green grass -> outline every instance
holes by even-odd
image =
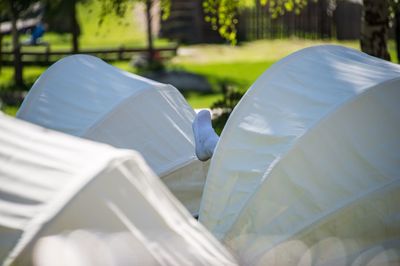
[[[4,90],[15,89],[13,83],[13,67],[7,66],[8,67],[3,66],[0,71],[0,91]],[[23,70],[23,75],[25,83],[28,86],[32,85],[41,74],[47,69],[46,67],[38,66],[25,66]]]
[[[218,92],[222,83],[227,84],[234,85],[238,87],[243,91],[247,90],[254,81],[268,68],[276,61],[247,62],[243,61],[231,61],[233,62],[215,63],[215,62],[199,64],[191,64],[187,62],[180,64],[176,64],[182,69],[191,72],[203,75],[208,79],[212,86],[214,91]]]
[[[211,107],[211,105],[217,101],[222,99],[223,98],[222,93],[204,94],[193,92],[188,92],[190,93],[185,93],[185,97],[191,107],[195,109],[203,108],[207,108]]]
[[[399,63],[397,56],[396,47],[395,41],[394,40],[390,40],[388,44],[388,47],[389,53],[391,57],[391,61],[395,63]]]
[[[19,107],[17,106],[5,106],[0,109],[4,112],[4,113],[9,115],[12,116],[16,116],[16,114],[18,110]]]
[[[337,41],[307,40],[295,38],[291,38],[287,39],[262,40],[244,43],[238,46],[224,45],[194,45],[181,48],[181,55],[174,59],[174,63],[184,64],[185,63],[193,64],[224,63],[230,63],[234,61],[241,62],[276,61],[296,51],[307,47],[324,44],[336,44],[357,49],[359,49],[359,41],[349,41],[341,42]]]

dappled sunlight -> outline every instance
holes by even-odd
[[[197,64],[214,63],[216,62],[223,63],[242,61],[254,62],[265,61],[276,61],[294,52],[307,47],[324,44],[337,44],[352,48],[359,49],[359,45],[358,41],[350,41],[342,42],[331,40],[333,41],[325,41],[321,40],[317,41],[300,39],[296,38],[289,39],[263,40],[245,43],[236,46],[216,44],[215,45],[203,44],[179,47],[178,56],[173,59],[172,63],[185,63],[189,62]]]
[[[85,4],[78,4],[79,19],[82,21],[81,26],[82,36],[80,40],[82,48],[88,47],[92,48],[97,47],[106,47],[115,46],[116,43],[128,45],[139,45],[144,46],[146,43],[146,38],[144,26],[137,26],[143,24],[142,20],[136,16],[139,11],[144,9],[139,5],[133,9],[132,3],[129,4],[129,8],[124,17],[121,18],[114,14],[108,14],[104,19],[103,23],[99,26],[99,21],[101,9],[101,4],[97,1],[96,1]]]

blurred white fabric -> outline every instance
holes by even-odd
[[[235,260],[209,232],[193,218],[150,169],[139,154],[133,151],[116,149],[111,146],[82,139],[50,130],[0,114],[0,260],[5,265],[33,265],[33,250],[39,240],[35,261],[37,265],[47,265],[51,262],[58,262],[52,265],[113,265],[113,259],[117,260],[118,264],[123,261],[131,265],[136,261],[155,265],[206,265],[235,265]],[[52,237],[56,235],[67,235],[67,237]]]
[[[394,243],[400,239],[400,193],[399,189],[400,157],[400,66],[367,55],[355,50],[338,46],[318,46],[299,51],[281,60],[270,68],[258,79],[244,96],[231,115],[222,133],[211,161],[201,205],[199,220],[219,239],[235,252],[243,265],[296,265],[304,254],[308,254],[311,265],[320,264],[341,265],[337,260],[345,260],[345,265],[350,265],[365,252],[380,247],[385,251],[387,242]],[[343,244],[343,253],[338,245],[330,253],[324,248],[332,237]],[[397,243],[392,251],[398,254],[400,249]],[[294,257],[284,255],[292,252]]]
[[[198,211],[204,183],[208,168],[208,163],[201,162],[196,158],[194,140],[191,125],[196,114],[176,88],[170,85],[159,83],[116,68],[95,57],[86,55],[74,55],[62,59],[47,69],[39,78],[30,90],[17,114],[22,119],[52,129],[77,136],[109,144],[115,147],[135,150],[141,153],[147,163],[164,182],[171,191],[190,211],[194,215],[198,215]]]

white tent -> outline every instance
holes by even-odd
[[[110,146],[76,138],[8,117],[0,113],[0,261],[5,265],[32,265],[32,253],[39,238],[46,237],[40,242],[46,242],[54,235],[67,234],[71,231],[76,235],[75,230],[83,230],[77,243],[100,243],[91,241],[94,232],[109,236],[106,246],[91,246],[91,252],[79,256],[84,259],[73,265],[96,265],[96,258],[104,258],[101,265],[117,265],[111,263],[114,255],[118,262],[121,258],[118,253],[122,251],[126,256],[125,265],[131,265],[135,262],[144,262],[148,265],[188,265],[188,262],[195,265],[234,265],[234,259],[186,210],[172,195],[147,166],[138,154],[132,151],[115,149]],[[54,255],[67,255],[57,248],[54,254],[48,253],[41,243],[37,254],[47,254],[54,262]],[[40,257],[34,260],[39,263],[49,261]]]
[[[36,82],[31,89],[18,112],[17,117],[42,126],[77,136],[109,144],[119,148],[134,149],[141,153],[148,164],[166,184],[177,198],[183,202],[193,215],[197,215],[201,196],[208,165],[197,160],[194,153],[194,144],[191,126],[195,113],[179,92],[172,86],[155,82],[118,69],[95,57],[84,55],[76,55],[62,59],[50,67]]]
[[[400,148],[400,66],[375,58],[354,50],[337,46],[320,46],[302,50],[285,58],[266,71],[248,91],[231,115],[223,131],[210,165],[200,210],[200,221],[228,246],[238,254],[242,264],[261,265],[296,265],[301,260],[306,265],[322,263],[333,265],[363,265],[376,259],[381,266],[382,262],[395,264],[400,262]]]

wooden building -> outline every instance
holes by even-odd
[[[284,15],[277,18],[272,18],[270,14],[267,6],[260,5],[259,0],[254,0],[255,4],[253,8],[243,9],[239,15],[238,36],[239,41],[248,41],[258,39],[296,37],[313,39],[336,38],[341,40],[346,39],[359,39],[360,34],[362,2],[361,0],[337,0],[335,6],[332,6],[333,1],[327,0],[309,1],[308,5],[298,15],[289,12]],[[171,13],[169,19],[161,23],[160,32],[160,36],[176,40],[185,43],[204,43],[223,42],[217,31],[213,31],[209,23],[205,22],[202,4],[202,0],[171,0]]]
[[[175,40],[184,43],[211,43],[222,42],[224,41],[219,35],[217,31],[212,30],[209,23],[205,22],[202,4],[202,0],[171,0],[171,9],[169,18],[165,21],[161,21],[159,36]]]

